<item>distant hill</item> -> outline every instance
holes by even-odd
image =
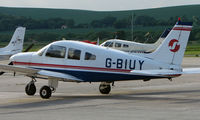
[[[200,16],[200,5],[189,5],[187,6],[183,6],[169,7],[150,9],[138,10],[118,11],[92,11],[82,10],[62,9],[55,9],[35,8],[16,8],[4,7],[0,7],[0,14],[4,14],[17,16],[21,16],[30,17],[36,19],[45,19],[59,17],[67,19],[74,19],[76,23],[87,23],[93,20],[97,19],[101,19],[105,17],[106,16],[113,16],[119,18],[119,19],[122,18],[130,16],[133,13],[137,15],[147,15],[152,16],[157,19],[169,19],[169,17],[180,16],[185,16],[192,19],[193,16]]]

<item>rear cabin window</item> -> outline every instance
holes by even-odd
[[[103,45],[106,47],[113,47],[113,42],[107,42]]]
[[[87,52],[86,51],[84,60],[96,60],[96,55],[95,55],[91,53]]]
[[[66,47],[55,45],[51,45],[48,49],[46,53],[46,56],[49,57],[61,58],[65,58],[66,51]]]
[[[81,52],[82,51],[77,49],[71,48],[69,48],[68,53],[68,59],[79,60],[80,60]]]
[[[126,44],[123,44],[124,49],[125,48],[128,48],[130,46]]]
[[[115,47],[117,48],[121,47],[121,43],[115,43]]]

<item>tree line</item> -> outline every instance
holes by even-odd
[[[42,20],[38,20],[21,16],[2,15],[1,13],[0,18],[0,31],[3,31],[12,30],[18,26],[23,26],[27,28],[28,29],[52,29],[61,28],[62,25],[65,25],[69,27],[69,28],[73,28],[75,23],[73,19],[67,19],[57,18],[53,18]]]
[[[133,34],[129,31],[120,30],[115,32],[105,31],[107,30],[104,30],[100,31],[95,31],[81,34],[77,33],[68,32],[63,34],[57,33],[40,32],[36,33],[30,33],[25,35],[25,42],[31,42],[36,41],[39,43],[48,43],[52,42],[56,40],[68,39],[69,40],[86,40],[97,41],[98,37],[101,41],[105,41],[105,40],[117,38],[118,39],[128,40],[137,42],[146,43],[153,43],[158,40],[158,39],[161,35],[163,31],[151,31],[150,34],[146,34],[148,33],[144,31],[134,31]],[[192,30],[189,41],[191,44],[193,40],[196,43],[200,43],[200,28],[196,28]],[[7,42],[11,39],[12,35],[5,34],[1,34],[3,35],[0,35],[0,41],[3,42]]]
[[[4,31],[13,30],[18,26],[23,26],[30,30],[31,29],[60,29],[63,25],[71,29],[82,28],[86,29],[87,28],[91,29],[94,28],[115,28],[116,32],[115,33],[105,29],[101,31],[95,31],[86,33],[74,33],[70,32],[62,34],[58,33],[47,33],[49,32],[32,33],[26,34],[25,39],[25,41],[29,41],[34,40],[39,41],[48,42],[56,40],[59,40],[63,38],[69,39],[80,40],[91,40],[95,41],[98,37],[102,40],[105,40],[115,38],[128,40],[132,40],[132,34],[130,30],[126,31],[120,29],[123,28],[128,29],[131,27],[131,23],[135,26],[170,26],[174,25],[178,18],[177,16],[173,17],[171,17],[167,20],[158,20],[153,17],[147,16],[142,15],[142,16],[133,15],[126,18],[119,18],[121,19],[111,16],[107,16],[101,19],[97,20],[92,20],[91,22],[87,23],[77,23],[72,19],[52,18],[43,20],[39,20],[20,16],[16,16],[6,15],[0,14],[0,31]],[[145,34],[148,32],[142,31],[134,31],[133,36],[133,40],[139,42],[146,42],[151,43],[156,41],[163,31],[152,30],[150,35],[146,36]],[[199,41],[200,44],[200,18],[195,16],[192,19],[194,28],[193,29],[190,37],[190,41]],[[9,35],[0,35],[0,41],[4,41],[5,42],[9,41],[11,36]],[[192,21],[185,16],[182,16],[182,21]]]
[[[61,26],[65,26],[62,28],[113,28],[118,29],[125,28],[129,28],[133,25],[132,24],[135,26],[163,26],[172,25],[176,22],[178,18],[177,16],[173,17],[168,18],[170,19],[164,20],[158,20],[153,17],[144,15],[137,16],[137,15],[130,16],[126,18],[118,18],[111,16],[107,16],[101,19],[95,20],[90,21],[92,22],[86,23],[76,23],[75,20],[71,19],[56,18],[42,19],[38,20],[30,17],[29,18],[21,16],[15,16],[0,14],[0,31],[3,31],[12,30],[18,26],[23,26],[28,28],[26,29],[58,29],[63,27]],[[200,26],[200,18],[198,17],[194,17],[192,18],[196,25]],[[188,21],[188,19],[186,16],[182,16],[182,20],[184,21]]]

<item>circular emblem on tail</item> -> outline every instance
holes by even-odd
[[[169,43],[169,45],[168,45],[170,49],[171,52],[176,52],[180,49],[180,45],[178,45],[178,40],[174,39],[172,39]]]

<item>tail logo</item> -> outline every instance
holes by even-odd
[[[174,39],[172,39],[169,43],[169,45],[168,45],[170,49],[171,52],[176,52],[180,49],[180,45],[178,45],[178,40]]]
[[[13,46],[16,46],[14,45],[18,44],[22,43],[22,38],[21,40],[18,36],[16,40],[12,42]]]

